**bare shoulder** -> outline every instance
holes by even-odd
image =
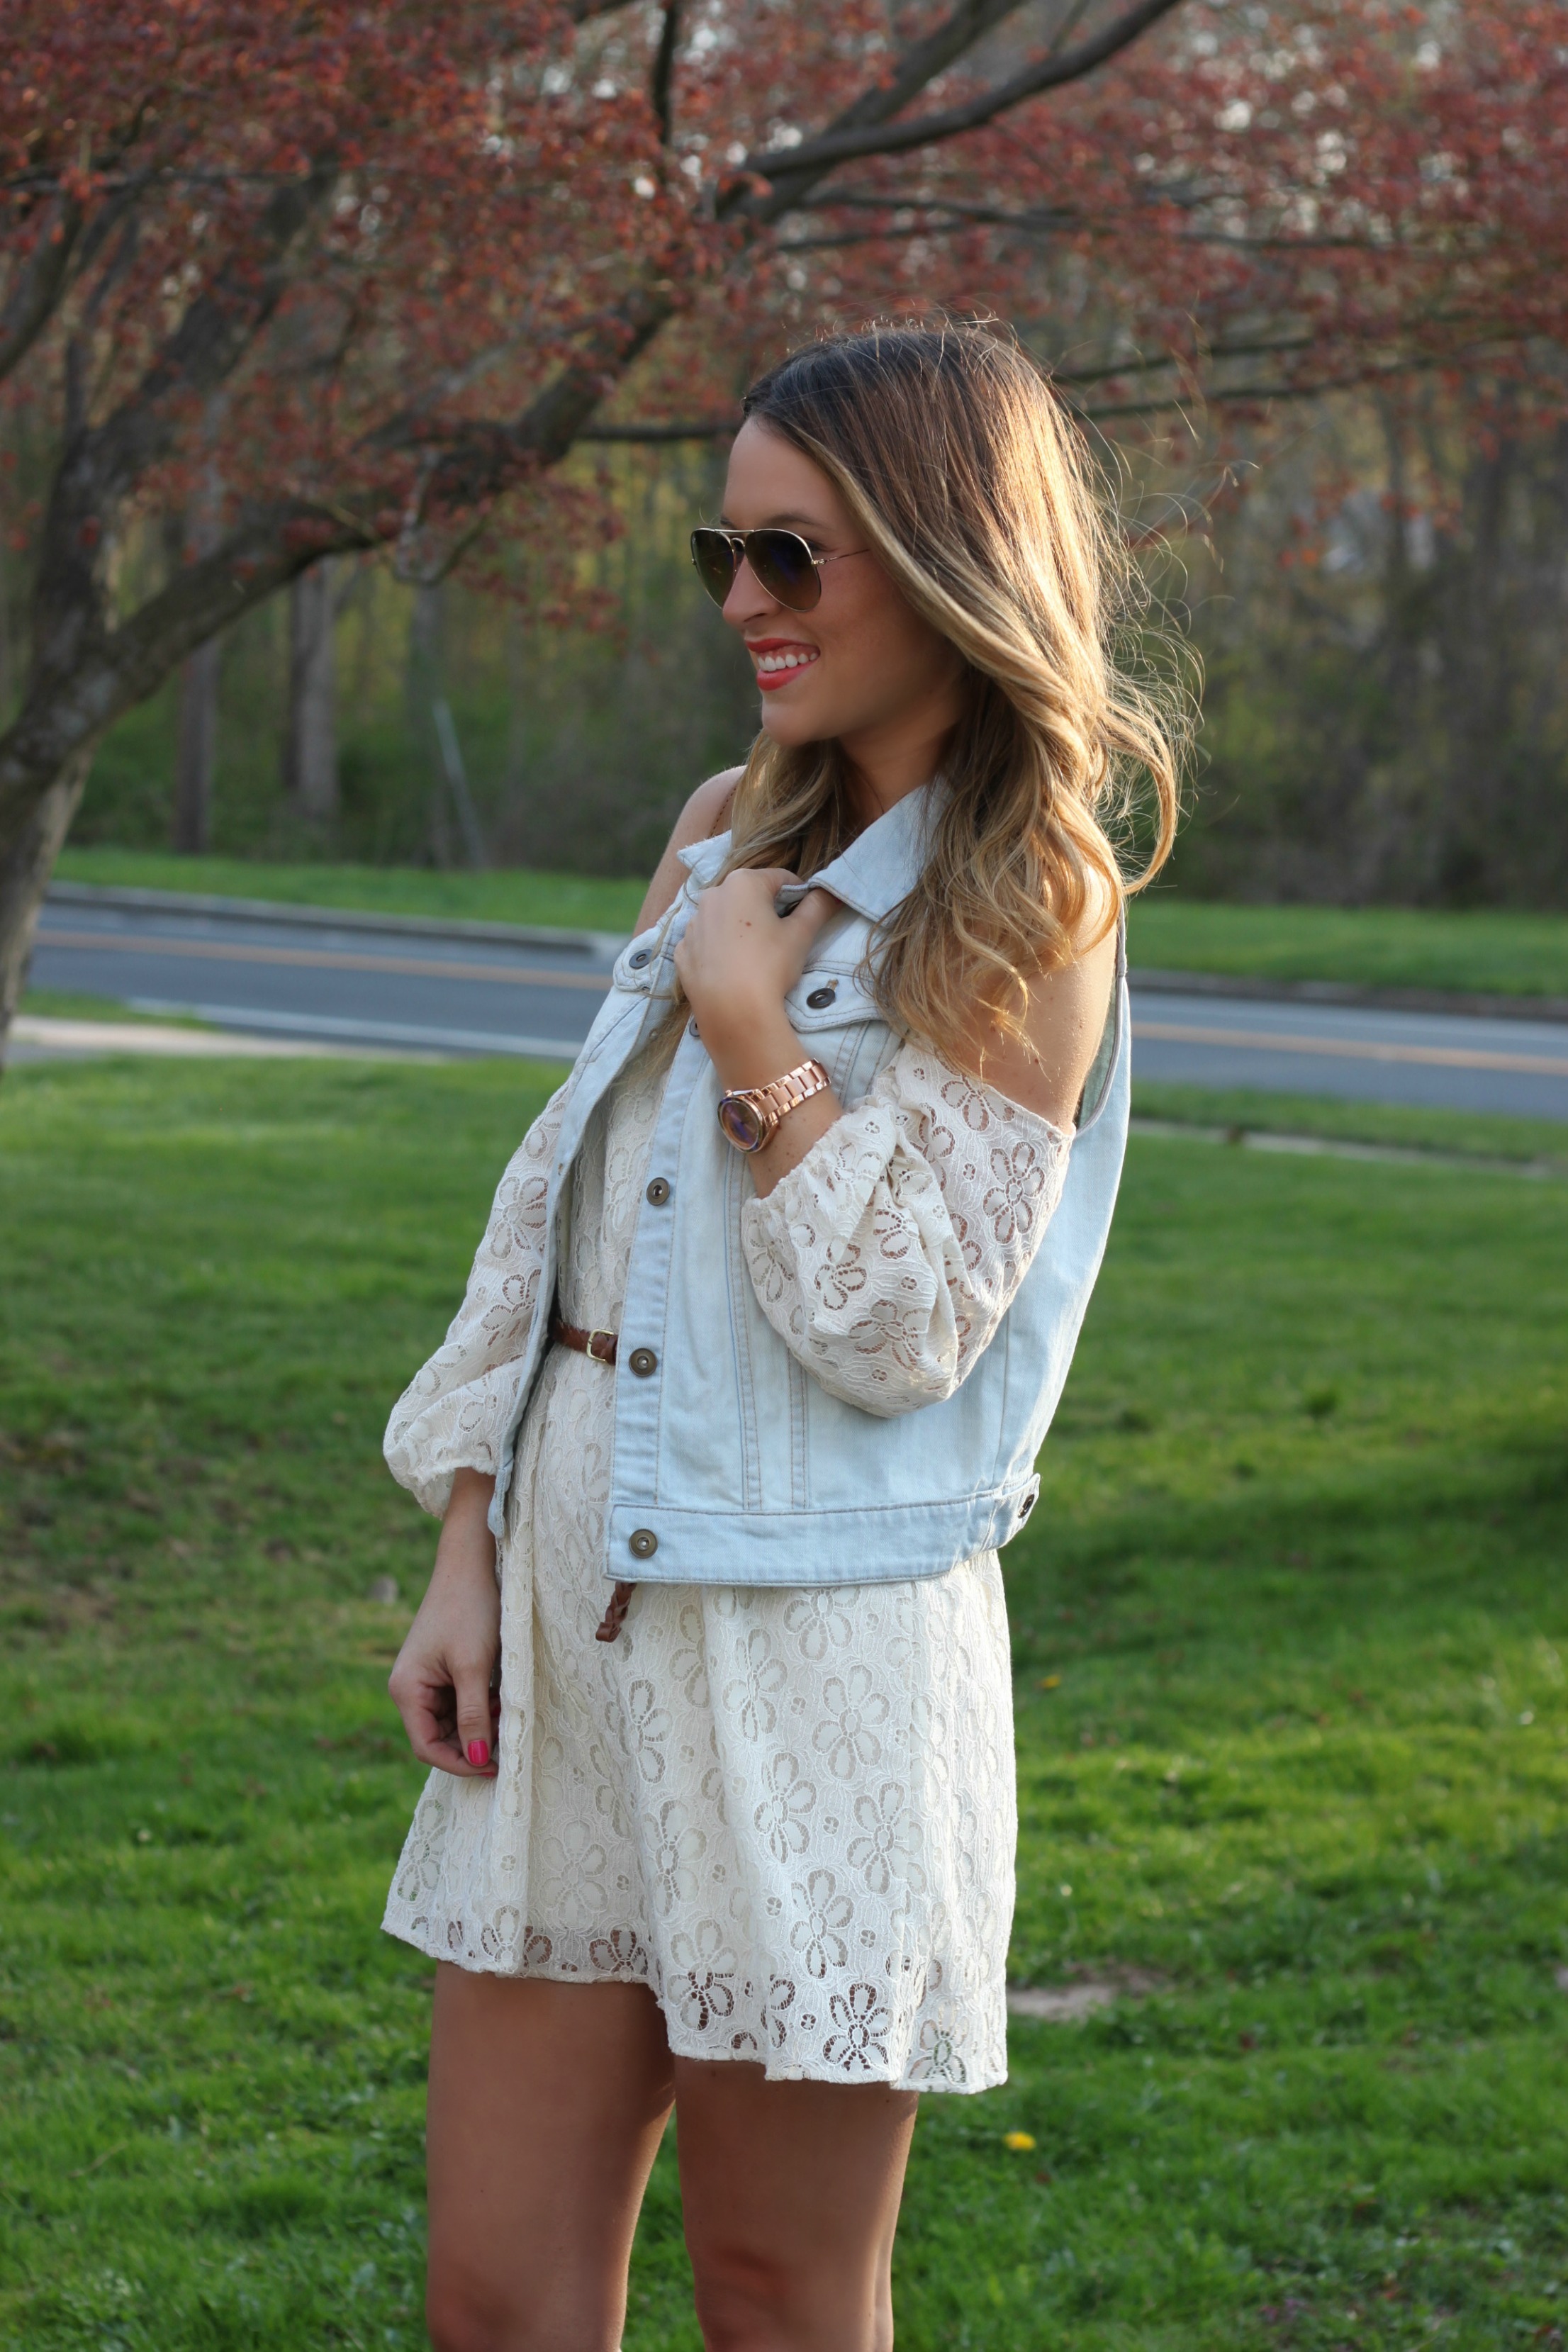
[[[1086,916],[1080,933],[1084,944],[1072,961],[1039,977],[1031,986],[1022,1040],[992,1032],[985,1044],[984,1077],[1000,1092],[1067,1130],[1072,1128],[1079,1101],[1102,1037],[1115,984],[1118,929],[1106,891]]]
[[[724,812],[744,771],[742,766],[735,766],[715,774],[696,788],[683,808],[652,879],[637,919],[639,932],[656,922],[673,902],[686,876],[678,853],[723,829]]]

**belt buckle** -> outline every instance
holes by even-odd
[[[586,1354],[604,1364],[612,1361],[617,1335],[606,1329],[596,1328],[590,1330],[587,1336]],[[609,1353],[602,1353],[595,1347],[595,1342],[601,1339],[608,1343]]]

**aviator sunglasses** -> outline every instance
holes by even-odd
[[[820,567],[829,562],[869,551],[846,551],[840,555],[814,556],[806,541],[796,533],[781,528],[763,528],[742,533],[714,527],[700,527],[690,533],[691,558],[705,591],[720,607],[725,604],[742,560],[748,562],[763,591],[787,610],[803,613],[816,606],[821,596]]]

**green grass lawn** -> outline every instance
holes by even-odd
[[[605,879],[514,869],[478,872],[324,864],[279,864],[102,848],[66,849],[57,864],[59,879],[92,884],[203,893],[305,906],[627,933],[633,929],[648,878]]]
[[[1045,1499],[1006,1559],[1015,1628],[1022,1824],[1015,1975],[1047,1983],[1098,1966],[1148,1970],[1162,1990],[1079,2028],[1016,2022],[1006,2088],[922,2105],[897,2263],[903,2352],[1209,2352],[1561,2344],[1568,2305],[1568,1187],[1458,1168],[1289,1160],[1135,1138],[1111,1250],[1046,1463]],[[421,2118],[429,1964],[376,1932],[382,1895],[421,1775],[403,1754],[384,1678],[430,1554],[430,1529],[378,1465],[388,1402],[446,1324],[496,1174],[546,1081],[518,1065],[123,1064],[19,1068],[0,1087],[0,1475],[5,1641],[0,1656],[0,2342],[58,2352],[208,2352],[420,2343]],[[696,2352],[668,2149],[639,2236],[626,2352]]]
[[[1568,996],[1568,915],[1484,910],[1452,912],[1395,908],[1342,908],[1309,906],[1259,906],[1194,901],[1158,889],[1132,904],[1128,930],[1132,965],[1281,980],[1326,980],[1359,985],[1508,994]]]
[[[146,1026],[151,1020],[159,1027],[173,1025],[206,1029],[215,1025],[191,1014],[176,1012],[151,1016],[117,999],[101,997],[81,992],[34,988],[27,991],[18,1010],[29,1016]]]
[[[1568,994],[1568,916],[1292,907],[1272,908],[1197,902],[1160,891],[1132,905],[1129,946],[1134,965],[1279,979],[1324,979],[1360,984],[1520,994]],[[621,931],[631,929],[646,887],[644,880],[608,880],[515,870],[477,873],[320,865],[279,865],[96,848],[63,852],[58,870],[63,879],[255,898],[300,904]]]
[[[1386,1105],[1357,1099],[1277,1094],[1244,1088],[1213,1089],[1135,1079],[1132,1109],[1142,1118],[1237,1135],[1279,1135],[1461,1157],[1476,1161],[1510,1160],[1568,1176],[1568,1124],[1556,1120],[1467,1113],[1408,1105]]]

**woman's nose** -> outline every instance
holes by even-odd
[[[722,609],[722,616],[728,624],[738,628],[743,627],[747,621],[765,612],[781,609],[776,601],[759,583],[747,560],[742,556],[736,568],[735,574]]]

